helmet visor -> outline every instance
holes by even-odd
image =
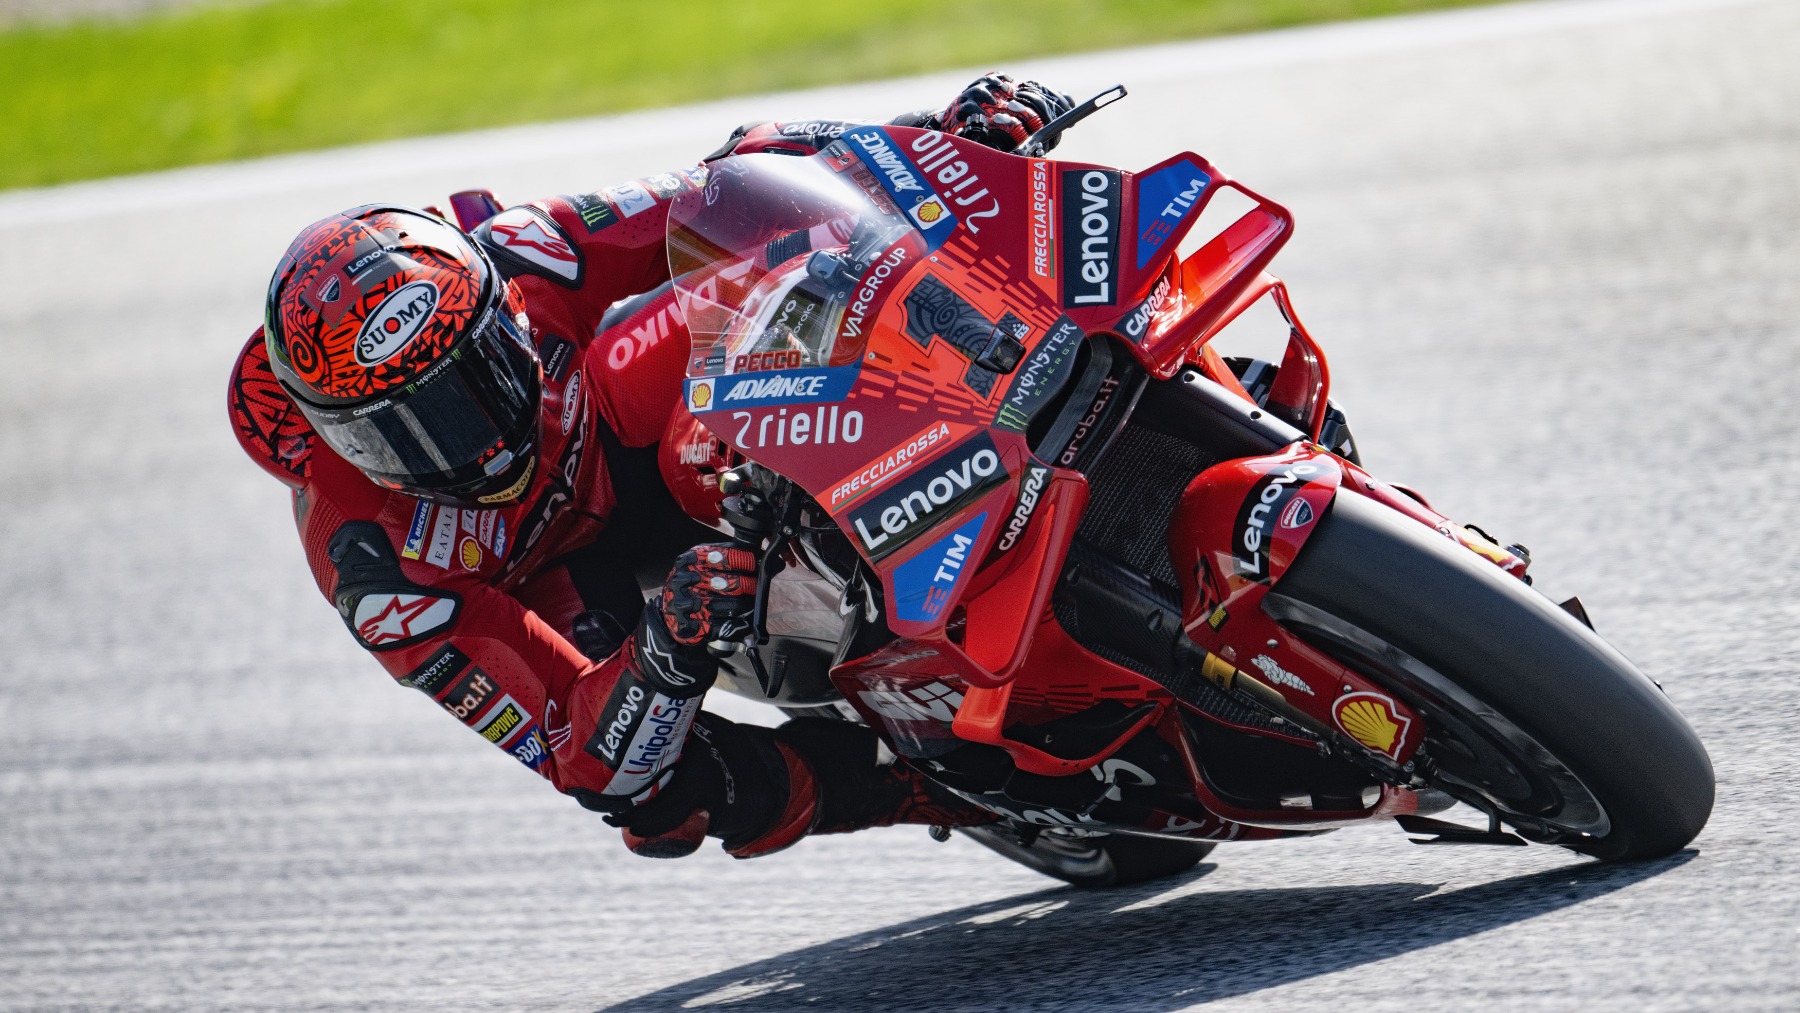
[[[328,409],[295,398],[326,443],[370,477],[415,492],[471,500],[509,485],[534,447],[541,389],[539,365],[534,352],[505,313],[490,310],[448,354],[414,381],[369,404],[351,409]]]

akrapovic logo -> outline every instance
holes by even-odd
[[[1017,503],[1007,523],[994,548],[994,554],[1006,553],[1015,545],[1028,526],[1051,474],[1051,469],[1037,464],[1031,464],[1027,468],[1021,485]]]
[[[991,438],[984,432],[919,468],[849,513],[848,519],[862,549],[875,559],[887,555],[962,507],[980,498],[1008,477]]]
[[[1062,204],[1060,248],[1064,272],[1064,305],[1071,307],[1113,305],[1116,300],[1120,206],[1120,175],[1115,171],[1093,170],[1066,170],[1061,173]]]
[[[363,366],[374,366],[391,358],[417,337],[432,317],[440,297],[438,286],[428,281],[417,281],[402,286],[386,297],[364,323],[356,340],[354,353],[356,361]]]

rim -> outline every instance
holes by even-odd
[[[1420,774],[1430,783],[1472,805],[1497,809],[1504,821],[1541,843],[1575,843],[1582,839],[1603,837],[1611,831],[1611,820],[1594,794],[1561,760],[1519,726],[1448,677],[1377,636],[1297,599],[1271,592],[1262,599],[1265,612],[1323,650],[1400,694],[1426,720],[1427,734],[1419,752]]]

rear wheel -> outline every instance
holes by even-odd
[[[1075,836],[1056,829],[1043,830],[1027,844],[1013,828],[998,825],[963,828],[959,831],[994,851],[1037,872],[1086,889],[1122,886],[1175,875],[1190,870],[1216,846],[1213,842],[1193,842],[1174,839],[1111,834]]]
[[[1714,777],[1709,757],[1695,733],[1658,687],[1597,635],[1535,591],[1451,541],[1379,504],[1346,491],[1338,495],[1275,590],[1264,599],[1264,609],[1295,632],[1392,690],[1420,713],[1428,729],[1420,760],[1426,778],[1456,797],[1493,810],[1524,836],[1613,861],[1663,856],[1684,847],[1704,827],[1714,800]]]

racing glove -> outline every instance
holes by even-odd
[[[941,129],[1000,151],[1012,152],[1046,123],[1074,107],[1069,97],[1034,81],[1018,81],[994,71],[972,82],[939,116]],[[1059,138],[1051,138],[1047,147],[1054,147]]]

